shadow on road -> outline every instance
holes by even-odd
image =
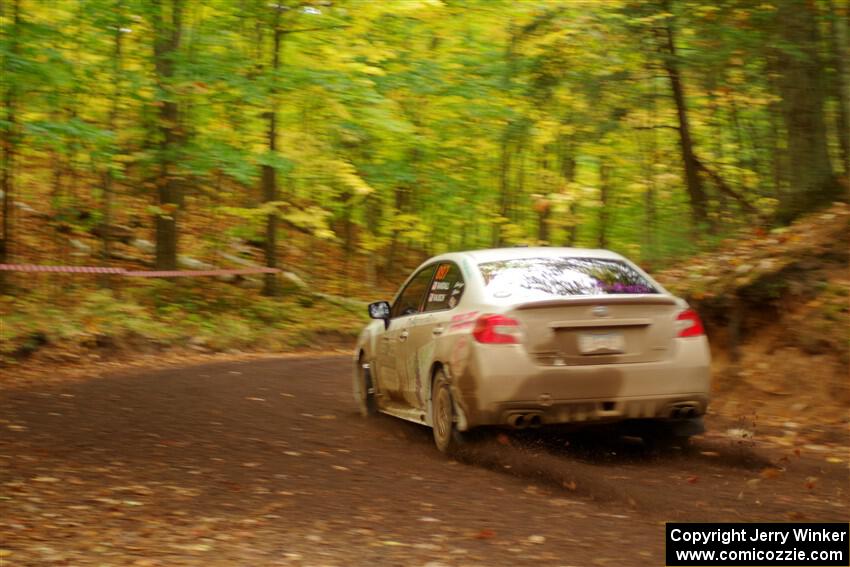
[[[519,431],[488,429],[473,432],[460,451],[450,457],[462,463],[498,472],[539,486],[565,497],[581,497],[600,502],[620,502],[632,508],[645,509],[658,504],[660,493],[671,492],[670,501],[678,498],[668,485],[678,479],[686,483],[709,469],[714,472],[725,469],[731,475],[745,475],[771,466],[771,461],[748,446],[731,441],[726,443],[696,438],[687,447],[652,448],[636,437],[629,437],[611,429],[593,429],[576,432],[544,427],[544,429]],[[381,415],[372,423],[383,432],[422,446],[422,451],[434,451],[430,428]]]

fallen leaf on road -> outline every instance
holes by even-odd
[[[761,478],[766,479],[772,479],[778,477],[782,471],[776,468],[772,467],[768,467],[764,469],[760,472]]]
[[[210,545],[204,544],[172,544],[172,547],[183,551],[198,552],[204,552],[209,551],[212,549]]]
[[[483,529],[475,535],[475,539],[489,539],[494,538],[496,534],[493,530],[489,529]]]
[[[60,479],[55,477],[45,476],[38,476],[31,479],[35,482],[46,483],[53,483],[60,482]]]
[[[699,481],[699,477],[695,475],[694,475],[687,477],[687,482],[690,484],[694,484],[698,482]]]
[[[536,544],[541,544],[545,543],[546,540],[545,536],[539,535],[532,535],[528,537],[528,541],[531,543]]]
[[[251,401],[256,401],[263,402],[267,401],[263,398],[257,397],[247,397],[244,399]]]

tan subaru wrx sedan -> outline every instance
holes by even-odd
[[[645,440],[684,438],[703,431],[702,420],[709,398],[710,352],[700,319],[685,301],[672,295],[637,266],[612,251],[568,248],[512,248],[450,253],[427,260],[406,281],[392,302],[380,301],[368,305],[373,321],[361,332],[356,347],[355,395],[365,416],[381,412],[432,427],[437,448],[452,452],[462,441],[464,433],[481,426],[523,428],[562,424],[600,424],[620,421],[639,426]]]

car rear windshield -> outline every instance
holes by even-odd
[[[660,291],[646,278],[626,262],[612,259],[560,257],[562,258],[525,258],[490,262],[479,264],[488,293],[496,298],[510,298],[531,301],[572,296],[585,296],[615,294],[656,294]]]

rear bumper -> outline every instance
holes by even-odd
[[[693,416],[704,414],[709,400],[710,376],[710,356],[705,336],[676,340],[675,350],[664,360],[655,362],[607,365],[569,366],[551,366],[538,364],[518,345],[474,345],[463,375],[455,377],[456,397],[459,401],[469,427],[508,424],[516,413],[535,413],[546,424],[675,417],[684,408]]]

